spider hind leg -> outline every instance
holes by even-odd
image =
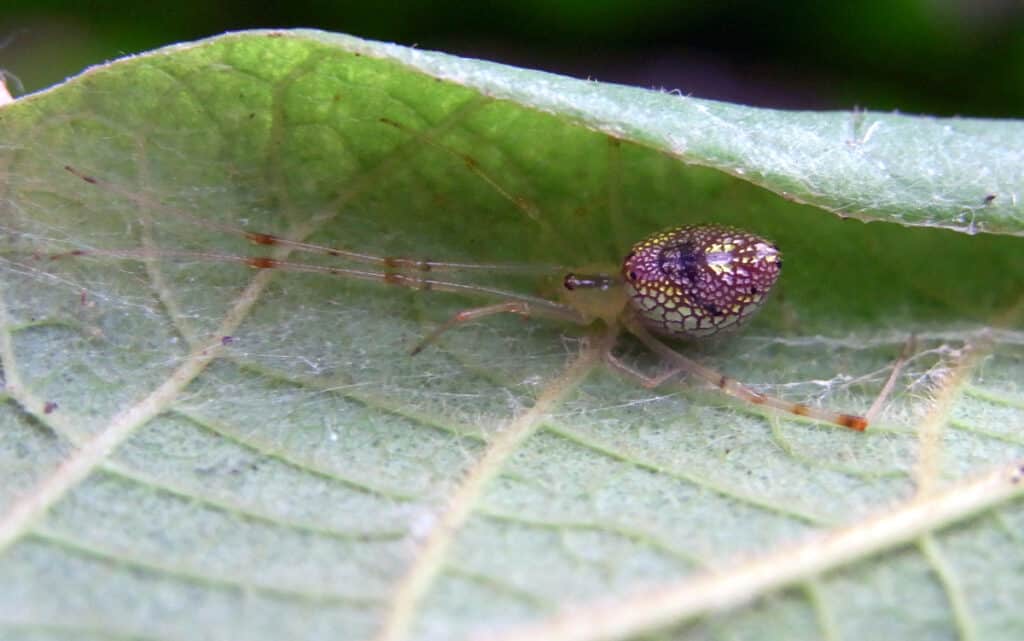
[[[764,405],[791,414],[829,423],[857,431],[863,431],[868,427],[869,419],[857,415],[842,413],[792,402],[756,392],[738,381],[703,365],[679,353],[671,347],[654,336],[638,322],[628,318],[625,324],[628,330],[650,349],[673,364],[678,371],[696,376],[714,385],[730,396],[754,405]]]

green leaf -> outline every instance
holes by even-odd
[[[665,628],[666,638],[1020,638],[1024,556],[1016,466],[1024,448],[1024,240],[1023,128],[1020,122],[917,118],[890,114],[777,112],[589,82],[316,32],[239,33],[118,61],[0,109],[0,359],[4,383],[0,435],[0,631],[5,638],[461,639],[493,634],[525,639],[631,638]],[[496,299],[297,271],[251,270],[244,262],[205,259],[194,252],[357,266],[279,246],[252,246],[234,228],[384,256],[521,265],[529,270],[428,275],[557,299],[561,268],[616,268],[631,244],[664,227],[701,220],[735,224],[777,241],[787,262],[777,293],[744,333],[680,350],[766,394],[862,414],[887,390],[866,434],[763,411],[692,380],[648,390],[602,364],[600,331],[541,318],[491,317],[452,330],[415,358],[408,350],[452,314]],[[615,353],[651,376],[665,367],[637,343],[623,337]]]

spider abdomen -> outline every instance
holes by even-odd
[[[781,253],[776,246],[764,238],[734,228],[712,224],[679,227],[657,233],[636,244],[623,262],[623,275],[631,307],[650,329],[662,334],[686,338],[700,338],[740,325],[758,310],[778,278],[782,263]]]

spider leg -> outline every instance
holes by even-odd
[[[637,382],[646,389],[653,389],[658,387],[680,374],[685,372],[684,368],[677,365],[665,372],[656,376],[649,376],[630,366],[614,355],[610,348],[604,355],[605,362],[613,369],[617,372],[626,377]]]
[[[878,396],[865,414],[865,418],[870,421],[874,421],[891,393],[899,376],[916,349],[917,345],[917,341],[916,336],[911,335],[906,342],[900,354],[895,361],[884,385]]]
[[[269,233],[257,232],[213,221],[194,215],[101,178],[86,173],[68,164],[63,169],[84,182],[120,197],[149,211],[162,214],[168,219],[181,219],[195,226],[244,238],[253,244],[265,247],[281,247],[300,252],[330,256],[339,259],[372,265],[379,269],[390,271],[398,270],[428,272],[488,271],[503,273],[531,273],[538,274],[564,271],[564,267],[553,265],[473,263],[425,260],[394,256],[380,256],[368,253],[291,239]]]
[[[634,319],[626,318],[625,327],[650,349],[678,367],[682,371],[694,375],[716,386],[727,394],[752,404],[768,406],[792,414],[830,423],[858,431],[866,430],[869,420],[860,416],[835,412],[787,401],[759,393],[737,381],[682,355],[655,337],[638,322]]]
[[[450,319],[443,323],[421,340],[411,351],[411,355],[415,356],[432,343],[443,333],[462,324],[482,319],[489,316],[505,313],[513,313],[527,318],[533,316],[543,316],[582,325],[589,323],[589,319],[571,307],[543,299],[530,300],[524,298],[517,300],[508,300],[504,302],[460,311],[453,315]]]

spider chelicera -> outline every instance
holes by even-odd
[[[493,298],[501,302],[460,311],[429,334],[411,351],[414,356],[451,328],[496,314],[509,313],[530,317],[545,317],[584,326],[602,321],[611,333],[628,332],[672,366],[658,377],[647,377],[617,358],[610,341],[602,357],[616,371],[651,389],[679,375],[693,375],[746,402],[860,431],[868,426],[867,418],[796,403],[762,394],[676,351],[662,339],[703,339],[738,327],[760,309],[782,270],[782,252],[770,241],[751,233],[719,224],[687,225],[656,233],[638,242],[625,257],[619,273],[565,273],[561,278],[562,289],[557,301],[473,284],[442,280],[436,273],[517,270],[524,266],[431,261],[380,256],[304,242],[213,223],[173,211],[197,225],[245,237],[254,244],[330,256],[369,267],[365,269],[324,266],[268,257],[167,250],[74,250],[54,257],[95,255],[134,258],[158,255],[216,262],[239,262],[254,268],[318,273],[415,289],[468,294]],[[128,191],[66,165],[65,170],[88,183],[131,198]]]

